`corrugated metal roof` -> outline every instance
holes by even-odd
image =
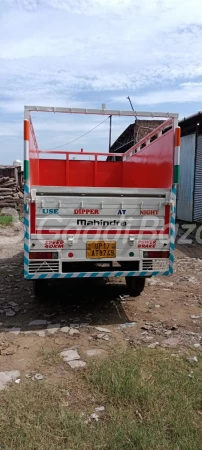
[[[198,133],[202,134],[202,111],[199,111],[199,112],[184,118],[179,121],[179,125],[181,128],[182,137],[184,135],[186,135],[191,134],[197,130]]]

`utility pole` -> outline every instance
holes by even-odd
[[[135,117],[134,124],[134,144],[137,143],[137,131],[135,131],[136,119]],[[131,108],[134,112],[134,108],[132,102],[130,98],[130,96],[127,96],[129,97],[125,97],[129,100],[131,107]]]

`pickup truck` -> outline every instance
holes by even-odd
[[[177,114],[148,112],[62,108],[25,106],[24,127],[24,223],[25,227],[24,244],[24,277],[28,280],[33,280],[35,296],[44,296],[51,280],[66,278],[125,277],[127,286],[131,295],[138,295],[144,290],[145,278],[160,275],[167,276],[173,274],[175,231],[176,199],[176,190],[179,179],[180,131]],[[113,161],[108,157],[112,154],[104,151],[100,153],[63,151],[42,151],[38,147],[31,116],[32,111],[56,114],[94,114],[103,116],[120,116],[164,117],[165,121],[157,128],[123,154],[117,154]]]

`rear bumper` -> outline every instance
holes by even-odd
[[[47,273],[49,274],[31,274],[25,275],[25,279],[29,280],[40,279],[57,279],[84,278],[97,278],[101,277],[105,278],[114,277],[118,277],[133,276],[142,277],[161,276],[159,275],[168,276],[172,274],[169,271],[165,272],[155,272],[151,273],[147,272],[131,272],[124,271],[120,272],[89,272],[71,273],[65,274],[61,273],[53,274]]]
[[[168,276],[173,274],[173,270],[171,266],[166,270],[161,270],[156,271],[152,270],[143,271],[115,270],[103,271],[83,272],[85,271],[79,272],[72,272],[64,273],[60,272],[56,273],[51,272],[39,272],[31,273],[24,271],[24,278],[28,280],[33,279],[59,279],[82,278],[94,278],[125,277],[140,277],[163,276]]]

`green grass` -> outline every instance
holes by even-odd
[[[0,214],[0,226],[9,226],[13,221],[13,220],[12,216],[1,216]]]
[[[47,348],[45,347],[41,347],[38,353],[38,355],[42,361],[45,365],[50,365],[50,366],[58,364],[61,360],[61,358],[58,352],[58,350],[54,349]]]
[[[202,421],[196,410],[202,410],[202,363],[194,369],[186,360],[177,360],[167,352],[142,350],[134,356],[129,352],[123,355],[117,355],[111,359],[110,364],[105,360],[98,369],[92,368],[88,376],[90,383],[107,401],[119,419],[117,424],[119,428],[119,421],[125,415],[129,419],[122,422],[122,433],[128,436],[128,444],[121,443],[123,449],[154,450],[177,450],[197,450],[202,449]],[[137,425],[138,420],[134,413],[137,410],[142,415],[142,421]],[[195,370],[193,378],[189,378],[188,374],[191,370]],[[111,447],[119,449],[115,444]]]
[[[70,388],[69,407],[65,403],[66,398],[59,388],[44,381],[40,382],[23,381],[19,386],[14,385],[7,390],[0,393],[0,421],[1,425],[0,444],[4,450],[202,450],[202,416],[196,411],[202,411],[202,362],[199,356],[199,363],[192,366],[183,358],[176,359],[167,352],[146,350],[131,351],[113,356],[109,359],[91,365],[87,370],[75,372],[75,389],[67,384],[66,388]],[[86,418],[94,411],[94,406],[104,405],[106,410],[102,414],[98,423],[85,423]],[[87,388],[87,400],[80,404],[76,401]],[[189,378],[190,369],[194,371],[193,378]],[[77,403],[77,411],[75,412],[75,403]],[[80,415],[85,410],[85,416]]]

